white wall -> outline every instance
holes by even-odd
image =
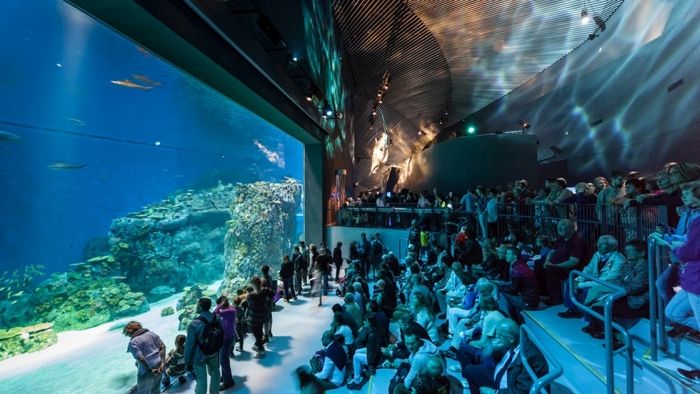
[[[408,229],[403,229],[399,230],[355,227],[330,226],[325,228],[325,235],[326,243],[331,250],[334,248],[337,242],[343,242],[343,258],[349,258],[349,248],[352,241],[359,241],[363,232],[367,234],[368,240],[376,233],[380,233],[380,238],[385,247],[392,251],[400,257],[406,254],[407,241],[408,237]],[[398,253],[401,247],[401,254]]]

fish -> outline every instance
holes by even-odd
[[[81,127],[86,126],[86,124],[85,122],[81,120],[76,118],[72,118],[66,117],[65,120],[67,120],[73,124]]]
[[[132,77],[135,79],[153,87],[162,85],[162,83],[155,81],[151,79],[146,75],[136,74],[132,74]]]
[[[21,137],[13,133],[12,133],[5,131],[0,130],[0,142],[16,142],[21,141]]]
[[[111,80],[110,82],[113,84],[130,88],[138,89],[143,90],[149,90],[153,88],[153,86],[145,86],[134,82],[127,79],[122,79],[124,80]]]
[[[19,297],[23,295],[24,293],[24,291],[20,291],[18,292],[14,294],[13,293],[13,297]]]
[[[136,46],[137,49],[139,53],[141,53],[144,57],[148,57],[152,54],[150,52],[142,47],[138,46]]]
[[[74,170],[81,169],[87,166],[87,164],[79,164],[63,162],[55,162],[49,165],[48,164],[48,168],[58,170]]]

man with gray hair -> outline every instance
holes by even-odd
[[[596,252],[582,271],[606,282],[612,282],[616,280],[620,277],[622,270],[627,261],[626,257],[618,251],[618,242],[616,238],[610,235],[603,235],[598,239]],[[558,316],[564,318],[578,318],[583,316],[581,312],[575,307],[569,295],[568,284],[568,280],[565,285],[564,296],[564,305],[568,308],[567,311],[558,313]],[[582,277],[578,277],[576,283],[577,299],[583,302],[587,300],[587,295],[590,288],[598,286],[595,281],[587,280]]]

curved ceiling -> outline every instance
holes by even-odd
[[[360,179],[367,177],[370,171],[371,157],[381,122],[375,122],[375,127],[370,127],[369,117],[376,92],[385,70],[391,74],[391,87],[381,107],[391,140],[383,174],[392,166],[399,166],[415,152],[419,151],[444,127],[456,123],[518,87],[588,40],[589,35],[599,30],[593,21],[585,25],[581,23],[581,12],[584,8],[591,17],[597,14],[604,22],[625,0],[444,0],[437,2],[433,0],[334,0],[333,5],[335,18],[356,83],[353,104],[353,126],[357,164],[355,169]],[[439,122],[447,107],[449,113],[440,127]]]

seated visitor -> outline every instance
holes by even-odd
[[[321,351],[317,352],[313,359],[320,364],[312,367],[313,376],[320,386],[325,390],[331,390],[342,386],[344,382],[346,373],[347,355],[341,343],[334,337],[330,331],[325,331],[322,338],[322,343],[324,347]]]
[[[626,297],[614,300],[612,312],[614,318],[639,318],[648,316],[649,312],[648,297],[649,284],[648,277],[647,246],[645,242],[638,240],[632,240],[625,245],[625,252],[628,262],[622,265],[619,275],[608,282],[623,288],[627,291]],[[590,288],[587,301],[592,304],[593,310],[602,315],[604,314],[603,303],[603,297],[609,294],[611,290],[598,284]],[[591,318],[589,325],[582,329],[596,339],[604,339],[603,322],[596,318]],[[622,344],[615,338],[614,347],[618,347]]]
[[[539,305],[539,295],[538,284],[534,273],[528,266],[525,260],[521,258],[519,249],[510,245],[506,252],[506,261],[511,265],[510,282],[497,282],[500,291],[505,302],[508,313],[516,322],[522,322],[519,312],[523,310],[536,310]]]
[[[613,236],[605,235],[599,238],[597,244],[597,250],[588,264],[584,267],[583,272],[591,275],[606,282],[614,282],[619,278],[624,267],[627,263],[627,260],[623,254],[618,251],[618,242]],[[564,318],[578,318],[583,316],[581,312],[576,308],[569,297],[568,284],[567,279],[564,292],[564,304],[568,309],[564,312],[558,313],[558,316]],[[596,282],[588,280],[582,277],[578,277],[576,283],[576,292],[580,294],[580,302],[587,299],[586,295],[592,287],[601,287]]]
[[[419,333],[409,326],[404,332],[404,343],[410,354],[407,359],[397,359],[392,363],[395,368],[399,368],[401,364],[406,364],[409,366],[405,375],[394,388],[393,394],[404,394],[412,392],[413,384],[416,377],[427,371],[428,362],[431,357],[437,357],[443,365],[442,371],[445,371],[445,361],[440,355],[437,347],[431,342],[420,338]]]
[[[566,219],[561,219],[557,225],[557,231],[558,235],[554,248],[548,255],[544,264],[544,273],[548,291],[550,298],[547,303],[550,305],[560,305],[563,301],[562,282],[568,279],[570,271],[576,268],[585,256],[585,247],[583,241],[577,233],[573,221]]]
[[[358,342],[362,342],[364,347],[356,350],[353,357],[353,373],[354,377],[352,382],[348,383],[347,387],[351,390],[358,390],[365,384],[369,376],[374,374],[375,370],[379,367],[384,360],[384,355],[380,349],[387,347],[388,341],[388,334],[378,322],[374,314],[368,314],[363,327],[360,331]]]
[[[548,371],[547,361],[537,347],[529,341],[525,343],[520,343],[517,323],[509,319],[502,322],[497,329],[496,335],[490,347],[485,351],[484,360],[480,365],[472,365],[461,371],[468,383],[470,394],[502,393],[527,394],[534,383],[522,362],[520,352],[524,353],[528,364],[533,370],[537,376],[544,376]]]
[[[447,314],[448,326],[448,333],[453,336],[458,332],[458,323],[462,320],[475,314],[478,310],[478,300],[484,296],[492,296],[494,289],[494,285],[487,278],[480,278],[473,286],[474,290],[465,292],[465,295],[459,304],[455,302],[451,304]],[[454,346],[455,350],[459,346]]]
[[[185,335],[180,334],[176,336],[175,343],[175,347],[169,351],[167,357],[166,356],[164,375],[162,380],[163,386],[168,387],[171,385],[171,378],[176,377],[181,385],[188,381],[185,375],[184,348],[186,339]]]
[[[427,364],[426,371],[420,374],[415,378],[413,386],[413,394],[449,394],[451,389],[450,382],[446,375],[442,360],[438,357],[429,357]]]

